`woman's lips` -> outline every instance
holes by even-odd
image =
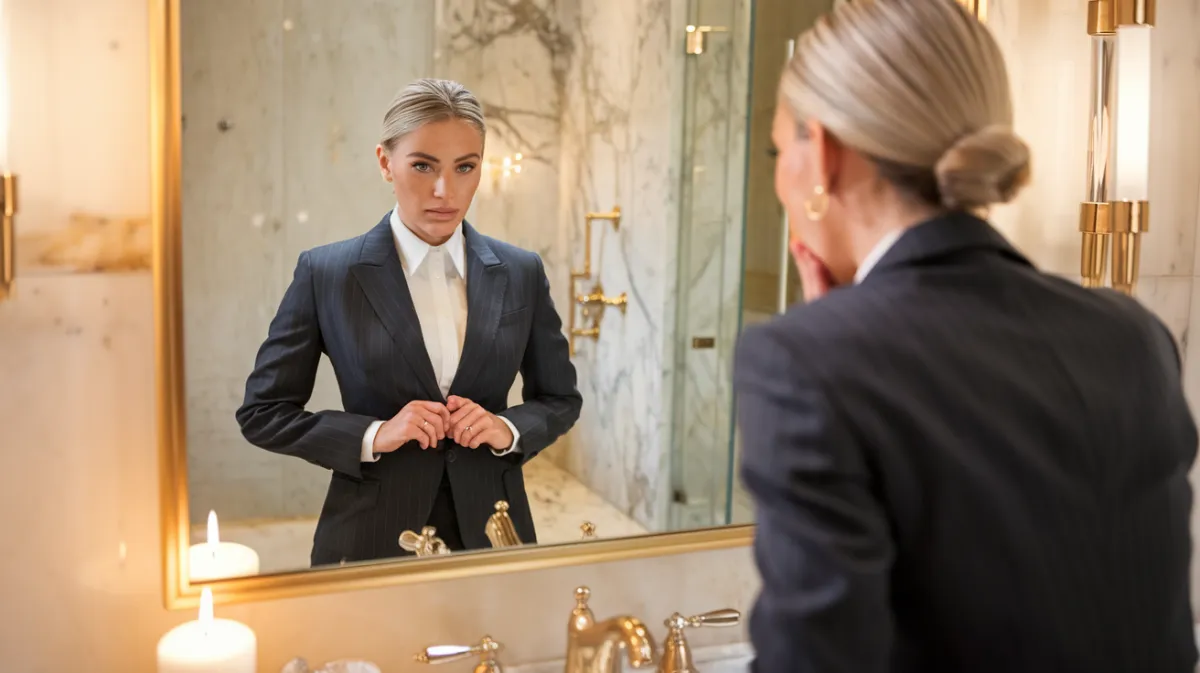
[[[446,208],[439,208],[437,209],[426,209],[426,213],[433,219],[446,220],[452,219],[458,215],[458,209]]]

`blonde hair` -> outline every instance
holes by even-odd
[[[953,0],[851,0],[822,17],[815,26],[800,37],[795,54],[781,78],[780,97],[798,123],[814,118],[845,145],[869,156],[878,166],[882,177],[913,197],[950,209],[972,210],[1011,200],[1030,179],[1030,149],[1011,129],[1013,114],[1009,83],[1002,53],[989,31],[974,17]]]
[[[380,144],[390,153],[399,139],[425,124],[453,119],[461,119],[477,129],[482,138],[486,138],[486,127],[482,106],[476,97],[460,83],[448,80],[425,78],[414,81],[403,88],[393,99],[384,117]]]

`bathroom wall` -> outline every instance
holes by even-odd
[[[386,0],[357,0],[353,10],[321,0],[183,0],[181,57],[183,104],[183,213],[185,365],[188,424],[190,512],[193,523],[203,522],[211,508],[225,521],[316,516],[323,502],[330,473],[306,462],[256,449],[243,439],[234,420],[255,355],[291,277],[299,253],[314,246],[359,235],[374,226],[395,202],[388,187],[379,177],[374,151],[384,111],[399,86],[430,72],[433,53],[433,4]],[[331,366],[323,358],[311,403],[315,408],[342,408]]]
[[[0,390],[0,445],[9,455],[11,468],[0,473],[0,532],[9,543],[0,561],[0,597],[12,618],[0,632],[6,671],[153,671],[155,640],[173,625],[194,617],[161,609],[158,470],[154,422],[151,278],[144,273],[23,277],[17,298],[0,305],[0,379],[14,384]],[[217,614],[248,623],[259,635],[260,671],[275,671],[294,654],[316,663],[350,655],[371,658],[389,671],[411,671],[411,653],[428,644],[474,640],[486,632],[506,643],[504,661],[510,664],[557,659],[565,648],[564,627],[576,583],[592,586],[597,613],[634,612],[656,625],[673,611],[693,612],[727,606],[747,609],[756,581],[747,549],[224,607]],[[28,213],[67,213],[79,208],[145,217],[149,203],[147,4],[144,0],[9,0],[4,7],[13,19],[14,80],[10,164],[22,175]],[[741,640],[741,629],[703,630],[690,637],[698,644]]]

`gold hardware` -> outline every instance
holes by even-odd
[[[16,250],[15,217],[18,209],[17,192],[17,176],[5,172],[0,179],[0,207],[2,211],[0,218],[0,302],[11,296],[15,279]]]
[[[575,294],[577,281],[590,279],[592,275],[592,223],[597,220],[612,222],[614,232],[619,230],[621,215],[620,206],[614,206],[613,210],[608,212],[589,212],[585,214],[584,251],[584,265],[582,271],[571,271],[569,286],[571,294]],[[573,357],[576,353],[575,341],[577,337],[598,339],[600,332],[599,324],[603,311],[599,310],[595,312],[591,327],[576,327],[576,306],[570,306],[568,313],[569,354]],[[597,303],[601,309],[606,305],[614,305],[624,312],[627,300],[625,294],[612,298],[604,296],[598,281],[591,295],[575,295],[575,303],[586,307]],[[585,309],[583,313],[585,318],[593,314]]]
[[[962,5],[982,22],[986,22],[988,17],[988,8],[989,4],[988,0],[957,0]]]
[[[1126,26],[1139,25],[1152,26],[1156,25],[1156,0],[1115,0],[1115,22],[1117,26]]]
[[[431,646],[414,656],[414,660],[419,663],[432,664],[440,664],[461,661],[478,655],[482,661],[474,668],[474,673],[502,673],[502,668],[497,656],[503,648],[502,644],[485,635],[477,645],[471,646]]]
[[[580,526],[581,532],[581,540],[587,540],[596,539],[596,527],[594,523],[584,521]]]
[[[631,669],[654,664],[656,660],[656,644],[652,634],[642,621],[633,616],[619,616],[597,623],[588,603],[591,591],[586,587],[578,587],[575,591],[576,607],[572,610],[568,626],[568,647],[565,673],[618,673],[622,670],[619,656],[621,648],[625,650],[627,662]]]
[[[688,25],[686,28],[686,34],[685,53],[691,55],[698,55],[704,53],[706,39],[706,35],[711,32],[727,32],[729,28],[722,26],[704,26]]]
[[[692,348],[697,350],[702,349],[711,349],[715,347],[715,337],[694,337],[692,340]]]
[[[1087,194],[1080,211],[1081,252],[1080,265],[1082,285],[1094,289],[1104,286],[1111,241],[1111,288],[1126,294],[1133,295],[1139,271],[1140,237],[1149,228],[1149,203],[1145,201],[1117,201],[1113,199],[1115,167],[1115,120],[1118,113],[1116,72],[1117,30],[1121,26],[1154,25],[1156,14],[1155,0],[1089,0],[1087,32],[1092,37],[1091,84],[1088,137]]]
[[[741,615],[739,611],[732,609],[722,609],[686,618],[676,612],[664,622],[669,629],[667,639],[664,645],[664,653],[658,669],[658,673],[699,673],[693,664],[691,650],[686,638],[684,629],[711,626],[715,627],[736,625],[740,623]]]
[[[516,547],[522,544],[509,514],[508,515],[509,505],[506,501],[497,501],[495,505],[495,513],[489,517],[485,527],[485,533],[494,548]]]
[[[1128,295],[1133,295],[1139,271],[1141,235],[1149,230],[1149,203],[1145,201],[1117,201],[1112,204],[1112,272],[1111,283],[1113,288]]]
[[[403,531],[399,538],[399,546],[405,550],[413,553],[419,557],[446,555],[451,554],[450,550],[440,538],[436,537],[436,528],[429,526],[422,527],[420,535],[410,530]]]

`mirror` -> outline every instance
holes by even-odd
[[[768,318],[796,296],[796,279],[786,255],[786,220],[772,190],[769,127],[788,44],[833,1],[717,0],[690,0],[685,18],[672,14],[668,0],[494,3],[481,0],[161,0],[156,7],[156,263],[168,606],[191,605],[201,584],[214,582],[218,601],[289,595],[314,590],[749,544],[753,512],[737,480],[730,367],[741,325]],[[400,88],[424,76],[458,81],[478,99],[486,125],[486,144],[468,123],[377,154],[389,105]],[[454,437],[483,424],[494,443],[464,448]],[[422,431],[436,435],[424,449],[411,436]]]

